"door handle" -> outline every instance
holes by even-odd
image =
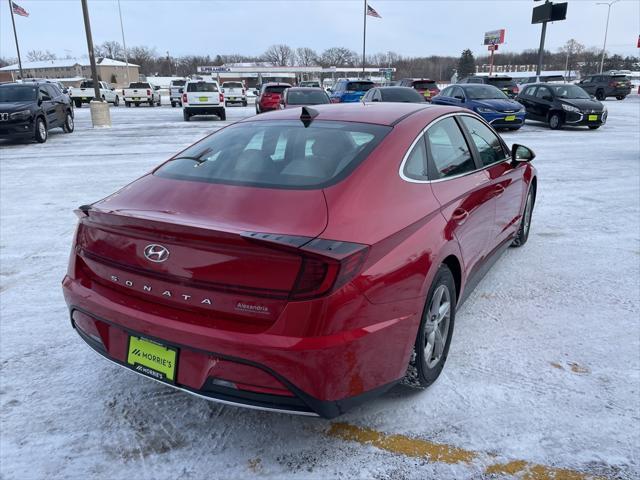
[[[503,186],[499,185],[497,185],[494,190],[494,195],[495,197],[499,197],[504,193],[505,189]]]
[[[466,222],[467,219],[469,215],[468,211],[462,208],[457,208],[453,213],[452,218],[455,222],[461,225]]]

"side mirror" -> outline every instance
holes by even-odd
[[[160,90],[160,86],[154,86],[153,89],[157,91],[158,90]]]
[[[111,87],[110,89],[111,91],[115,91],[115,87]]]
[[[535,153],[529,148],[525,146],[518,144],[513,144],[511,150],[511,154],[512,162],[520,163],[521,162],[528,162],[532,161],[535,157]]]
[[[220,91],[222,93],[226,92],[225,91],[224,88],[221,88]]]
[[[327,88],[327,92],[331,93],[334,91],[330,88]]]
[[[69,89],[68,88],[64,88],[62,92],[65,94],[68,94],[69,93]]]

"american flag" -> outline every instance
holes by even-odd
[[[23,8],[18,5],[14,2],[11,2],[12,8],[13,13],[20,16],[27,17],[29,16],[28,12]]]
[[[374,10],[371,6],[367,4],[367,15],[370,16],[378,18],[382,18],[375,9]]]

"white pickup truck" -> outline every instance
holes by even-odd
[[[189,121],[192,116],[199,115],[217,115],[222,120],[226,120],[225,100],[224,95],[220,90],[217,82],[208,80],[191,80],[186,82],[182,96],[183,116],[185,121]]]
[[[222,82],[222,92],[225,97],[225,106],[231,103],[240,103],[244,106],[247,106],[247,101],[246,90],[241,82],[232,81]]]
[[[147,82],[131,82],[128,87],[122,90],[122,94],[126,107],[130,107],[133,103],[137,108],[141,104],[147,104],[152,107],[161,105],[161,98],[159,90],[160,86],[154,86]]]
[[[70,98],[74,103],[76,108],[81,108],[83,103],[89,103],[94,98],[95,94],[92,80],[86,80],[81,82],[80,86],[70,88],[68,92]],[[99,88],[102,100],[112,104],[118,107],[120,98],[114,87],[111,87],[107,82],[99,81]]]

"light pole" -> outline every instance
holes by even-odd
[[[602,74],[605,55],[608,30],[609,20],[610,16],[611,6],[620,0],[614,0],[610,2],[597,2],[596,5],[608,5],[608,10],[606,24],[604,40],[602,52],[600,68],[598,72]]]

